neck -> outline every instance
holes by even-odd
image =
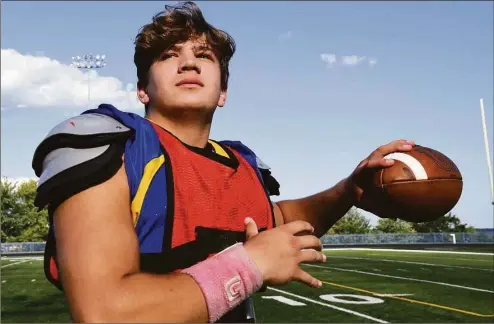
[[[191,146],[203,148],[206,146],[209,138],[212,120],[212,116],[198,113],[197,112],[187,113],[181,113],[180,116],[173,116],[169,115],[165,116],[163,113],[150,108],[145,117],[174,135],[184,143]]]

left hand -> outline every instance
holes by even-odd
[[[380,147],[374,151],[365,159],[361,162],[347,179],[348,188],[354,196],[356,201],[355,206],[372,213],[381,218],[397,218],[396,211],[381,203],[373,197],[370,191],[365,189],[366,185],[372,183],[372,175],[379,169],[389,167],[394,164],[394,160],[390,159],[385,159],[384,156],[396,152],[407,152],[412,150],[415,145],[415,141],[406,140],[400,139],[402,140],[396,140]]]

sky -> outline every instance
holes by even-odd
[[[349,175],[360,161],[381,145],[403,137],[444,153],[458,165],[464,179],[463,193],[453,212],[464,222],[476,227],[493,227],[493,209],[479,101],[483,97],[491,161],[493,156],[493,2],[209,2],[198,2],[208,22],[232,34],[238,49],[232,60],[227,105],[216,112],[211,137],[217,140],[239,140],[251,147],[271,169],[281,185],[281,195],[276,200],[302,197],[327,189]],[[174,2],[107,2],[101,1],[79,2],[3,2],[1,25],[1,175],[13,179],[36,179],[30,163],[36,146],[55,125],[101,103],[110,103],[121,109],[142,115],[144,110],[135,95],[136,71],[133,61],[134,38],[141,27],[151,21],[152,16]],[[106,54],[107,65],[90,76],[90,98],[88,102],[88,74],[70,66],[72,55]],[[374,224],[377,218],[367,213]]]

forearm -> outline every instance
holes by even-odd
[[[317,194],[303,198],[276,202],[281,212],[284,224],[297,220],[303,220],[312,224],[315,230],[315,234],[319,237],[325,234],[339,219],[343,217],[354,204],[355,200],[354,195],[347,185],[346,178],[331,188]]]
[[[179,273],[175,274],[161,274],[135,273],[122,278],[101,292],[101,297],[85,298],[79,302],[72,312],[76,322],[177,322],[208,322],[208,312],[204,296],[199,286],[193,278],[186,274]]]
[[[261,288],[263,283],[263,274],[242,243],[237,243],[209,258],[184,269],[180,273],[160,274],[139,273],[137,268],[123,276],[108,276],[107,280],[102,281],[95,278],[90,281],[94,284],[89,287],[80,282],[75,283],[79,288],[75,294],[79,297],[72,299],[70,304],[79,307],[71,311],[79,321],[86,322],[205,322],[216,321],[235,308],[243,301]],[[71,296],[69,288],[68,296]]]
[[[202,292],[198,284],[193,278],[186,274],[157,275],[141,273],[123,278],[120,295],[122,304],[118,307],[121,318],[127,321],[140,322],[208,322],[208,313],[205,300]]]

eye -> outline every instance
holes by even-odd
[[[199,58],[203,58],[211,60],[213,60],[213,57],[211,53],[207,52],[201,52],[197,54],[198,59]]]
[[[166,52],[168,53],[163,53],[160,58],[160,60],[166,60],[172,57],[178,56],[177,55],[177,54],[170,52]]]

